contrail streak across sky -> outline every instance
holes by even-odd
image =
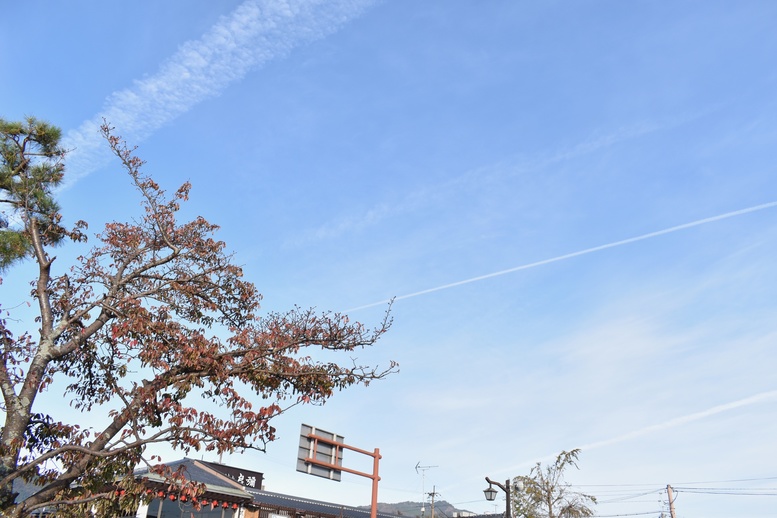
[[[447,289],[492,278],[523,270],[529,269],[596,252],[668,234],[706,224],[771,208],[777,206],[777,200],[766,203],[702,219],[629,238],[598,246],[511,268],[438,286],[415,292],[348,309],[343,312],[351,312],[386,304],[392,301],[407,299]]]
[[[714,407],[670,420],[665,422],[650,426],[616,437],[584,445],[579,448],[589,450],[607,446],[652,433],[661,431],[679,426],[715,415],[724,412],[756,404],[777,400],[777,390],[774,390],[761,393],[729,403],[718,405]]]
[[[757,404],[766,403],[777,401],[777,389],[760,393],[731,402],[718,405],[710,408],[646,427],[614,437],[575,447],[584,451],[605,447],[639,437],[673,428],[729,411]],[[557,454],[550,454],[545,456],[527,461],[496,471],[496,473],[511,473],[528,466],[532,466],[539,462],[549,462],[556,458]]]
[[[76,129],[69,130],[63,140],[63,147],[72,150],[68,157],[68,182],[74,182],[104,164],[111,156],[98,130],[104,119],[124,138],[136,144],[204,100],[218,96],[230,85],[241,80],[249,72],[273,60],[284,57],[296,48],[334,33],[369,7],[373,0],[246,0],[229,14],[224,16],[198,39],[184,42],[176,53],[162,63],[157,71],[110,95],[103,110]]]

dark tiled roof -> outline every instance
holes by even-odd
[[[290,509],[294,509],[300,512],[327,515],[345,518],[370,518],[370,510],[368,509],[345,506],[339,504],[320,501],[265,491],[249,489],[248,491],[254,498],[254,505],[264,505],[270,507],[276,507]],[[380,518],[397,518],[393,515],[380,512],[376,515]]]
[[[170,462],[164,464],[169,468],[174,471],[181,467],[188,479],[214,486],[221,486],[234,488],[239,486],[236,482],[226,480],[225,477],[218,475],[211,470],[200,467],[194,459],[185,458],[178,461]],[[136,475],[141,477],[150,473],[146,467],[135,472]]]
[[[301,514],[319,515],[338,518],[370,518],[370,509],[359,508],[283,494],[270,492],[242,486],[235,481],[227,478],[212,471],[213,468],[204,463],[187,458],[178,461],[166,463],[168,467],[174,470],[181,466],[185,469],[186,477],[194,481],[202,482],[208,485],[210,490],[215,490],[219,487],[232,490],[242,489],[253,498],[254,505],[258,506],[281,509],[288,511],[293,510]],[[378,518],[396,518],[395,515],[378,512]],[[149,471],[145,469],[136,471],[136,475],[142,476]]]
[[[16,502],[20,502],[32,495],[38,491],[43,487],[41,486],[37,486],[31,483],[23,481],[22,479],[15,479],[12,483],[13,490],[18,493],[16,500]]]
[[[250,503],[253,497],[238,483],[225,476],[215,472],[207,466],[202,465],[199,461],[186,458],[182,460],[164,464],[166,467],[174,471],[180,468],[186,478],[192,481],[205,484],[205,490],[201,497],[206,500],[216,500],[220,502],[237,503]],[[135,476],[147,478],[147,483],[150,489],[166,492],[167,481],[162,477],[154,473],[149,473],[148,468],[135,471]]]

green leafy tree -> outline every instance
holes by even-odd
[[[60,225],[59,208],[52,195],[52,189],[59,185],[63,177],[64,166],[62,160],[65,151],[59,146],[60,129],[31,117],[22,122],[9,122],[0,118],[0,202],[9,209],[0,213],[0,271],[7,269],[12,264],[33,254],[34,239],[38,239],[43,246],[52,245],[61,241],[68,232]],[[15,228],[8,216],[24,218],[20,228]],[[73,237],[81,237],[77,229]]]
[[[570,467],[578,468],[577,461],[580,450],[576,449],[569,451],[562,451],[552,464],[543,467],[539,462],[531,470],[529,475],[516,477],[514,481],[517,485],[522,485],[524,490],[513,492],[513,507],[515,516],[523,516],[527,518],[583,518],[593,516],[594,512],[592,507],[596,502],[596,497],[571,490],[569,485],[564,481],[564,473]]]
[[[86,248],[85,222],[66,229],[52,192],[64,175],[59,129],[33,118],[23,123],[1,122],[0,133],[2,156],[0,186],[3,202],[2,263],[7,269],[25,258],[37,265],[28,304],[35,312],[35,322],[11,308],[0,308],[0,387],[4,417],[0,434],[0,516],[25,517],[47,508],[61,515],[85,514],[86,509],[98,509],[104,517],[133,511],[144,496],[143,481],[135,478],[134,469],[141,464],[176,483],[182,493],[194,497],[201,488],[183,485],[180,478],[147,452],[148,445],[165,442],[184,454],[195,449],[220,453],[264,448],[276,435],[270,420],[297,404],[322,404],[341,389],[383,378],[396,370],[396,364],[380,367],[363,365],[351,358],[355,350],[373,345],[391,325],[388,315],[372,330],[342,315],[295,308],[285,313],[258,314],[261,296],[214,236],[218,228],[201,217],[179,223],[177,216],[191,189],[187,182],[170,197],[152,178],[140,172],[143,163],[106,124],[101,129],[109,147],[118,158],[140,198],[144,213],[134,221],[109,223],[96,237],[97,243],[67,267],[58,267],[50,248],[65,243]],[[63,392],[71,407],[57,416],[40,412],[40,399],[50,388],[58,399]],[[345,362],[315,360],[311,348],[345,355]],[[22,481],[34,490],[20,498],[13,488]],[[87,415],[101,424],[84,427]]]

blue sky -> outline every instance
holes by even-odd
[[[677,487],[677,516],[772,516],[776,497],[709,494],[708,489],[731,488],[737,493],[777,492],[777,301],[777,177],[777,5],[772,2],[462,1],[277,0],[136,2],[133,6],[81,1],[56,4],[35,0],[8,4],[0,21],[0,97],[4,119],[35,115],[62,127],[71,153],[61,204],[70,219],[88,219],[94,232],[106,221],[127,219],[138,212],[137,198],[95,131],[103,115],[140,151],[150,173],[171,191],[188,179],[195,185],[186,212],[220,224],[222,237],[263,294],[266,311],[298,306],[345,311],[365,323],[375,323],[393,296],[395,326],[378,347],[359,356],[368,363],[400,362],[401,372],[386,381],[343,393],[321,408],[297,408],[276,421],[282,438],[264,454],[250,453],[224,461],[265,472],[267,489],[357,505],[369,503],[369,481],[348,475],[338,484],[294,472],[300,422],[342,434],[351,445],[382,451],[380,501],[420,500],[424,490],[472,512],[495,511],[483,498],[484,476],[503,481],[564,450],[581,447],[580,470],[569,474],[570,483],[600,498],[599,515],[614,516],[666,510],[666,484]],[[4,304],[26,280],[20,269],[3,281]],[[415,465],[434,466],[417,475]]]

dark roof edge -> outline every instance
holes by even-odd
[[[309,499],[291,495],[250,488],[245,488],[249,494],[257,496],[265,495],[279,499],[305,504],[327,507],[337,511],[335,514],[340,514],[341,510],[346,510],[361,514],[368,516],[370,515],[370,508],[357,507],[317,500]],[[397,518],[397,515],[386,513],[378,512],[377,516],[385,518]]]

